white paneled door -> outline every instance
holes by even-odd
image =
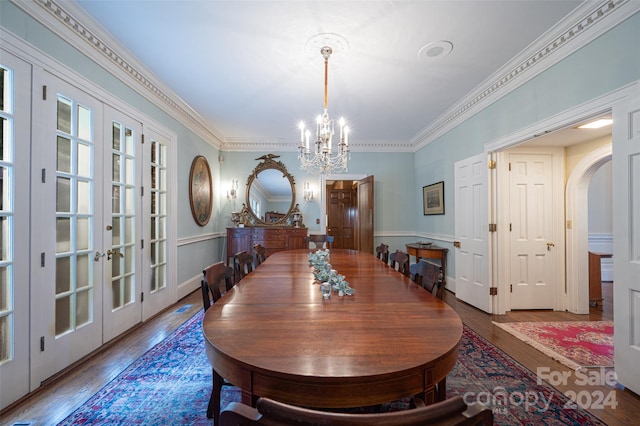
[[[486,312],[492,312],[489,276],[488,194],[488,155],[484,153],[455,163],[455,239],[456,243],[455,254],[456,276],[456,297]]]
[[[615,311],[614,322],[615,368],[618,380],[635,393],[640,394],[640,217],[640,85],[636,82],[636,89],[626,100],[614,105],[613,110],[614,125],[613,130],[613,180],[615,184],[613,190],[613,203],[615,207],[616,219],[613,224],[614,240],[614,274],[616,278],[614,289],[614,307]]]
[[[29,208],[29,192],[18,189],[28,187],[29,177],[29,147],[31,65],[0,49],[0,408],[5,407],[29,391],[29,301]]]
[[[509,226],[511,251],[510,256],[510,288],[511,294],[510,305],[511,309],[551,309],[555,308],[554,258],[552,254],[556,251],[553,237],[552,156],[548,154],[522,154],[510,153],[509,158]]]

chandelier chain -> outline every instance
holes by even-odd
[[[342,171],[347,171],[348,161],[350,158],[349,139],[349,128],[346,124],[344,118],[339,119],[340,135],[339,140],[335,152],[333,151],[332,141],[334,133],[334,121],[329,117],[328,108],[328,61],[332,51],[331,47],[325,46],[319,49],[324,59],[325,76],[324,83],[324,107],[323,114],[318,116],[317,120],[315,148],[312,153],[309,142],[311,134],[310,130],[305,130],[305,126],[304,122],[299,122],[300,133],[299,158],[301,165],[301,169],[311,173],[319,173],[324,174]]]

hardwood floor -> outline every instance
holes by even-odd
[[[0,425],[22,424],[55,425],[111,380],[132,362],[164,338],[201,308],[201,297],[199,292],[194,292],[173,306],[121,338],[44,384],[40,389],[0,414]],[[500,348],[535,373],[539,367],[549,367],[551,371],[573,373],[572,371],[493,325],[491,321],[502,322],[533,321],[613,320],[612,283],[603,283],[604,305],[591,308],[589,315],[575,315],[564,312],[542,311],[514,311],[502,316],[488,315],[456,299],[452,293],[446,292],[445,299],[458,313],[465,324]],[[609,425],[636,424],[640,406],[640,397],[627,390],[613,388],[605,385],[595,386],[577,386],[570,377],[566,386],[556,385],[561,392],[574,391],[602,392],[606,395],[613,390],[618,404],[616,409],[608,408],[590,411]]]

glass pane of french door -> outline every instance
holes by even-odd
[[[115,121],[111,123],[112,129],[111,149],[112,209],[111,217],[112,231],[112,260],[111,288],[112,292],[112,309],[117,310],[135,301],[136,282],[135,277],[135,242],[136,222],[135,213],[136,209],[135,200],[135,142],[133,138],[133,130],[122,124]]]
[[[150,153],[150,177],[151,181],[150,196],[150,249],[151,255],[150,268],[151,272],[150,283],[150,291],[152,294],[167,287],[167,261],[166,257],[167,247],[167,149],[166,145],[159,141],[151,140]]]
[[[55,336],[71,332],[93,320],[94,276],[93,249],[91,229],[95,220],[92,201],[95,187],[92,164],[95,149],[93,131],[94,113],[90,108],[71,98],[59,94],[57,98],[56,133],[56,260],[55,287]]]

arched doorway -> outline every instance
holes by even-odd
[[[589,184],[594,174],[602,165],[611,160],[612,154],[612,145],[608,144],[589,153],[576,165],[568,179],[566,187],[566,219],[567,223],[566,238],[567,311],[578,314],[589,314],[588,263],[588,194]]]

